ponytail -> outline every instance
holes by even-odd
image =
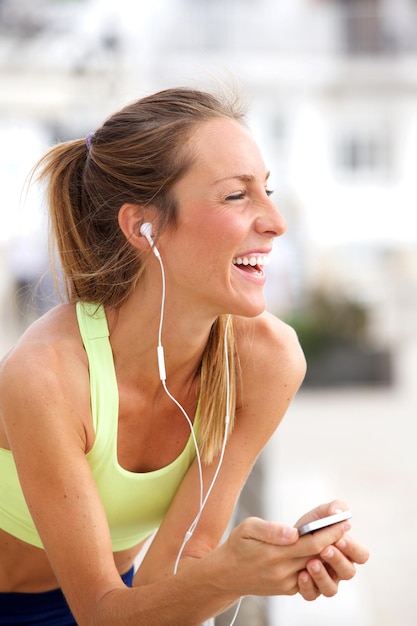
[[[53,146],[34,168],[39,171],[39,181],[48,180],[47,197],[49,208],[51,235],[50,240],[51,262],[54,269],[55,282],[59,287],[58,274],[55,260],[57,251],[62,269],[66,299],[70,302],[75,302],[79,300],[119,306],[128,295],[131,286],[138,278],[140,266],[138,256],[125,238],[118,224],[118,212],[100,206],[91,198],[86,173],[86,162],[90,158],[84,138]]]
[[[225,421],[226,414],[229,418],[229,433],[233,430],[236,407],[236,379],[238,367],[238,360],[235,348],[235,343],[233,327],[233,320],[231,319],[228,326],[226,338],[230,379],[230,391],[229,406],[227,406],[228,395],[227,390],[226,370],[225,366],[226,360],[224,341],[224,336],[228,315],[223,315],[218,317],[213,325],[203,358],[202,367],[202,379],[200,402],[200,413],[201,417],[198,436],[201,454],[206,462],[211,462],[216,454],[220,451],[224,437]]]

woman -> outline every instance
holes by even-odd
[[[356,563],[366,562],[368,552],[349,535],[347,521],[303,538],[289,525],[250,518],[233,530],[226,541],[218,546],[232,514],[238,496],[256,458],[280,422],[305,373],[304,359],[293,331],[264,311],[264,270],[275,238],[285,233],[286,223],[270,199],[267,172],[258,148],[243,123],[243,110],[208,94],[186,89],[171,89],[145,98],[113,115],[87,141],[77,140],[54,147],[39,163],[41,180],[47,181],[51,223],[62,266],[68,301],[49,312],[32,326],[2,363],[0,382],[0,623],[107,625],[196,625],[226,609],[245,594],[302,594],[307,600],[336,593],[339,580],[353,577]],[[300,523],[321,517],[345,506],[335,501],[311,511]],[[132,568],[138,550],[157,528],[157,533],[134,578]]]

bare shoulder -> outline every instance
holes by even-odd
[[[0,366],[0,380],[12,374],[18,379],[26,377],[29,373],[34,376],[42,375],[52,371],[60,370],[66,363],[82,358],[82,346],[76,322],[75,307],[71,305],[62,305],[53,309],[31,325],[28,330],[24,333],[16,345],[2,360]]]
[[[256,377],[260,376],[267,379],[284,377],[289,380],[298,388],[305,376],[306,366],[305,358],[297,336],[293,328],[272,314],[265,312],[254,318],[234,318],[234,322],[238,354],[243,370],[248,369],[251,375]]]
[[[299,388],[305,376],[306,362],[295,331],[282,321],[267,312],[255,318],[235,318],[234,323],[240,372],[237,387],[237,395],[236,430],[246,442],[250,441],[258,453],[272,435],[280,423]]]
[[[0,364],[0,415],[4,423],[17,413],[24,415],[30,410],[31,419],[34,419],[37,407],[43,407],[42,412],[46,413],[49,407],[51,412],[59,403],[85,403],[88,398],[88,366],[76,320],[75,307],[71,305],[60,305],[38,320],[26,331],[17,344],[3,359]]]

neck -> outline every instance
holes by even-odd
[[[157,393],[161,388],[157,357],[157,351],[161,301],[160,289],[141,288],[136,290],[126,302],[117,310],[111,309],[106,310],[110,333],[110,339],[113,351],[115,366],[119,374],[133,380],[141,380],[143,385]],[[177,306],[167,299],[165,307],[162,331],[162,343],[164,351],[167,384],[172,390],[192,384],[199,372],[202,357],[214,319],[204,319],[189,307]]]

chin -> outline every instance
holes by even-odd
[[[232,314],[239,316],[248,318],[252,318],[256,317],[260,315],[264,312],[266,308],[266,304],[265,300],[261,300],[263,301],[256,304],[254,302],[250,302],[245,306],[240,303],[240,306],[235,307],[235,310],[229,312]]]

